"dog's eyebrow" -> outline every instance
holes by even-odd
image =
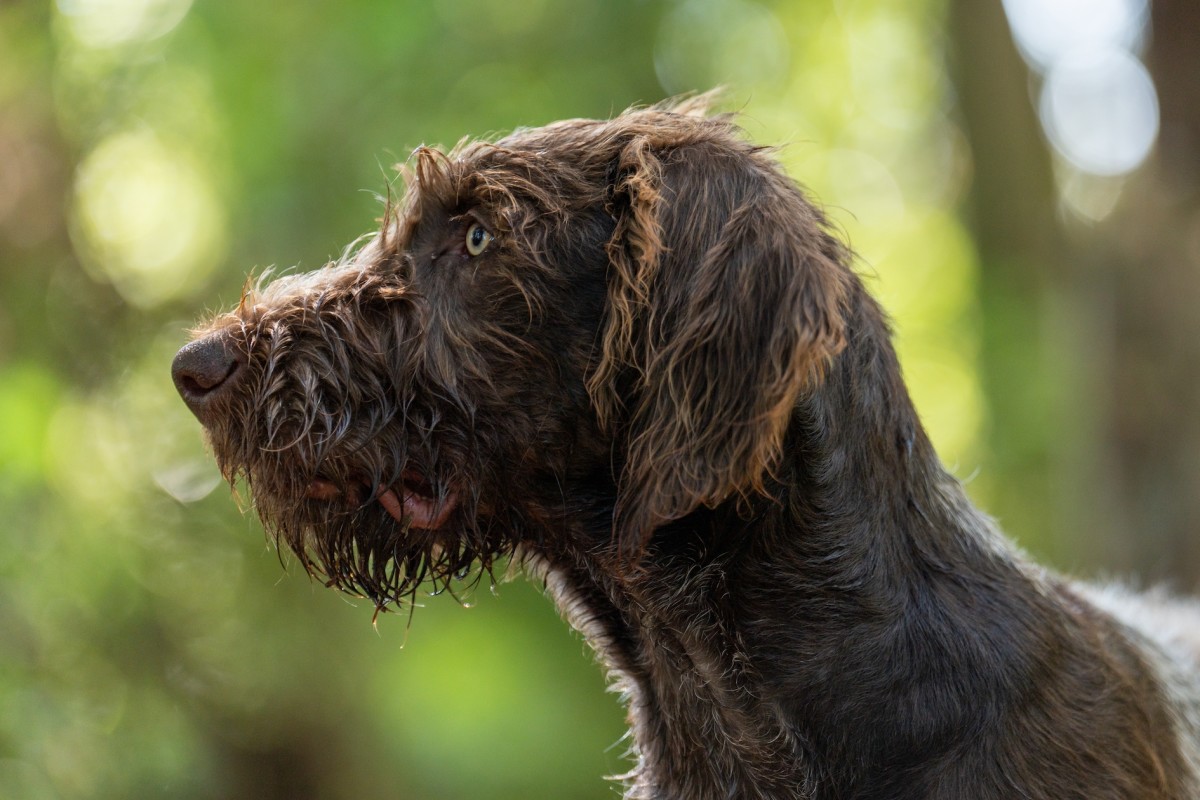
[[[447,221],[451,223],[456,223],[469,220],[480,223],[486,227],[489,221],[484,219],[482,214],[480,214],[477,207],[473,207],[466,211],[448,216]]]

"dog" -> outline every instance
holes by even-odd
[[[443,151],[421,147],[407,163],[403,202],[388,205],[380,230],[322,269],[247,286],[237,308],[206,323],[173,360],[174,384],[204,426],[219,466],[231,483],[244,479],[267,530],[313,574],[382,608],[409,600],[418,589],[484,578],[499,564],[516,564],[543,583],[568,622],[586,636],[627,705],[636,764],[623,779],[626,798],[701,800],[712,798],[1134,800],[1200,798],[1200,608],[1188,601],[1075,583],[1036,566],[1003,537],[941,465],[908,397],[883,313],[852,268],[852,257],[820,211],[763,148],[748,142],[731,116],[709,113],[704,97],[625,112],[612,120],[569,120]]]

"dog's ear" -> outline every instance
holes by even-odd
[[[845,343],[844,307],[851,281],[843,246],[827,231],[824,219],[766,154],[736,137],[732,124],[707,121],[719,134],[682,144],[636,138],[624,148],[613,169],[612,208],[617,228],[607,247],[610,260],[608,301],[598,362],[588,385],[600,419],[622,443],[626,457],[619,478],[616,530],[625,553],[639,553],[655,528],[705,505],[713,507],[733,496],[767,491],[764,484],[779,457],[784,431],[799,394],[816,380]]]

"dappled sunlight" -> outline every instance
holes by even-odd
[[[973,318],[979,268],[973,242],[958,220],[946,211],[928,211],[921,215],[912,214],[890,232],[889,240],[892,250],[874,263],[879,279],[872,288],[895,317],[906,321],[904,328],[906,335],[951,339],[965,321]]]
[[[1061,155],[1080,170],[1094,175],[1113,176],[1130,172],[1145,160],[1158,135],[1158,106],[1153,82],[1145,66],[1128,52],[1115,49],[1074,52],[1062,58],[1048,75],[1042,91],[1040,111],[1047,136]]]
[[[173,551],[166,562],[190,570],[194,558],[185,558],[172,543],[179,540],[156,527],[117,528],[135,508],[163,515],[168,530],[178,525],[183,511],[162,492],[179,502],[195,503],[226,485],[204,443],[199,424],[176,396],[163,364],[168,364],[182,337],[175,326],[169,326],[146,347],[113,385],[104,391],[64,396],[54,405],[45,430],[44,455],[49,482],[63,503],[93,516],[79,534],[95,534],[136,540],[136,547],[167,547]],[[192,571],[199,582],[214,571],[206,568]],[[171,585],[179,588],[179,579],[173,579]]]
[[[185,18],[193,0],[56,0],[57,9],[73,37],[83,45],[99,48],[138,43],[158,38],[170,32]]]
[[[945,115],[950,101],[930,10],[918,4],[903,10],[885,3],[835,3],[836,14],[813,19],[811,10],[790,6],[780,11],[795,55],[790,86],[784,95],[756,99],[746,112],[767,131],[759,138],[787,143],[780,156],[792,175],[809,188],[846,235],[859,259],[858,267],[894,321],[902,364],[917,408],[939,452],[964,476],[978,468],[987,411],[979,374],[978,300],[975,291],[979,266],[971,237],[953,212],[970,176],[969,154],[955,124]]]
[[[1157,94],[1153,79],[1139,57],[1146,43],[1150,8],[1148,0],[1003,0],[1015,44],[1040,79],[1038,110],[1044,132],[1060,161],[1055,171],[1062,206],[1087,222],[1101,221],[1114,209],[1124,184],[1116,180],[1089,180],[1094,176],[1112,179],[1133,172],[1147,159],[1159,135],[1159,112]]]
[[[98,514],[118,514],[129,500],[129,495],[138,485],[139,476],[133,466],[138,456],[137,441],[131,436],[127,421],[118,409],[78,398],[71,398],[59,403],[50,423],[47,442],[48,462],[48,480],[57,490],[59,497],[80,512]]]
[[[1059,161],[1054,164],[1056,184],[1063,204],[1082,219],[1089,222],[1100,222],[1109,216],[1115,209],[1120,200],[1127,178],[1123,175],[1098,175],[1074,168],[1065,162]]]
[[[946,87],[938,50],[932,41],[927,19],[897,9],[860,4],[844,8],[841,18],[845,27],[846,46],[853,88],[853,99],[860,113],[874,124],[854,127],[846,133],[860,142],[869,136],[877,147],[886,148],[888,139],[919,135],[932,113],[947,104]]]
[[[1149,9],[1148,0],[1002,0],[1017,45],[1028,62],[1041,72],[1046,72],[1066,53],[1113,47],[1134,51],[1140,50],[1145,41],[1145,24]]]
[[[108,280],[130,303],[148,308],[190,293],[209,276],[222,257],[225,245],[224,217],[219,201],[203,169],[184,153],[169,147],[150,131],[142,129],[115,134],[101,142],[81,164],[76,181],[75,201],[76,239],[81,257],[97,277]]]
[[[33,363],[16,362],[0,366],[0,419],[5,420],[5,435],[0,438],[0,477],[9,486],[26,487],[40,481],[45,473],[45,440],[50,415],[61,395],[62,387],[55,375],[43,367]]]
[[[109,389],[88,394],[72,393],[60,399],[52,408],[44,444],[49,480],[66,502],[79,505],[80,509],[120,509],[157,492],[153,485],[166,483],[172,495],[182,494],[190,502],[206,496],[223,481],[205,450],[198,424],[174,394],[170,379],[163,365],[168,363],[183,336],[157,336]],[[190,480],[171,482],[171,472],[187,472]]]

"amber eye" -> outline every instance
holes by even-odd
[[[466,251],[472,256],[477,256],[485,251],[493,239],[493,237],[480,223],[474,223],[467,229],[465,240]]]

